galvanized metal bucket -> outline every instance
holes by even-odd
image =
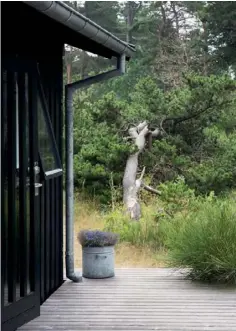
[[[114,270],[114,246],[108,246],[106,247],[83,247],[82,252],[82,269],[83,277],[88,278],[99,279],[112,277],[115,275]]]

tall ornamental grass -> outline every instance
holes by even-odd
[[[171,266],[189,268],[189,276],[195,280],[201,280],[211,282],[219,282],[236,284],[236,209],[235,202],[229,199],[227,200],[214,199],[199,202],[198,206],[194,206],[193,211],[188,213],[183,216],[183,214],[176,215],[174,219],[170,222],[162,221],[160,227],[160,231],[163,237],[164,242],[169,252],[169,261]]]

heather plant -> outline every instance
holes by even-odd
[[[118,235],[114,233],[110,232],[106,232],[97,230],[83,230],[79,232],[78,236],[78,240],[82,247],[98,247],[113,246],[117,243],[118,239]]]

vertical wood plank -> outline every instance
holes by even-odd
[[[46,277],[45,282],[45,297],[49,297],[48,296],[50,292],[50,262],[51,264],[50,257],[50,197],[49,192],[50,194],[50,188],[49,183],[47,180],[45,183],[45,209],[46,213],[45,214],[46,217],[45,218],[45,273]]]
[[[8,174],[8,253],[9,255],[7,263],[8,263],[8,298],[9,302],[16,302],[16,290],[17,260],[17,256],[16,254],[18,249],[17,245],[16,220],[16,75],[13,71],[8,71],[7,78],[7,87],[8,93],[7,97],[8,115],[9,113],[8,122],[8,146],[9,156],[8,163],[9,161]]]
[[[55,177],[55,254],[56,252],[55,261],[55,280],[56,286],[57,288],[60,284],[59,264],[60,258],[59,253],[60,255],[60,228],[59,224],[60,220],[59,217],[60,205],[60,196],[59,179]],[[59,64],[57,60],[55,68],[54,83],[55,88],[53,98],[54,96],[54,102],[55,124],[54,126],[55,138],[58,145],[59,137],[59,117],[58,115],[60,110],[59,105],[60,92],[58,88],[58,75],[57,70],[58,64]]]
[[[58,80],[57,78],[58,86],[59,91],[57,97],[59,103],[58,108],[58,147],[62,165],[64,160],[64,156],[63,152],[64,150],[63,139],[63,130],[64,124],[63,126],[64,121],[63,114],[63,58],[61,57],[59,61],[60,65],[58,67]],[[59,240],[59,245],[60,245],[58,253],[59,265],[59,273],[60,283],[62,283],[64,278],[63,271],[64,267],[63,262],[64,258],[63,253],[63,246],[64,238],[63,234],[64,230],[63,223],[64,218],[63,215],[64,211],[63,206],[63,175],[58,178],[59,187],[58,192],[59,197],[58,198],[58,210],[59,216],[58,214]],[[62,53],[65,46],[61,45],[61,51]]]
[[[6,225],[8,221],[7,198],[7,191],[8,193],[7,181],[8,157],[7,138],[7,83],[6,85],[7,79],[7,75],[6,71],[2,70],[1,75],[1,80],[2,84],[1,89],[1,146],[1,159],[5,161],[1,165],[1,182],[2,180],[1,187],[1,263],[2,261],[1,270],[1,303],[2,307],[8,302],[8,298],[6,294],[6,289],[7,267],[6,263],[7,259],[6,252],[7,252],[6,248],[7,238],[6,233],[7,229]]]
[[[40,244],[41,264],[41,268],[40,273],[41,273],[40,292],[40,297],[41,303],[44,302],[45,298],[45,202],[44,204],[45,198],[44,200],[45,194],[45,189],[44,182],[42,189],[41,188],[40,201],[40,219],[41,219],[40,223],[41,227],[40,231],[41,233],[40,237],[41,241]]]
[[[50,245],[51,255],[51,283],[50,285],[51,291],[55,291],[54,290],[56,286],[55,279],[55,261],[56,257],[55,246],[56,228],[55,225],[55,206],[56,202],[55,195],[55,178],[54,178],[50,180],[51,182],[50,188],[51,204],[51,217],[50,221],[51,235],[51,241]],[[56,116],[55,111],[54,89],[55,91],[54,82],[52,78],[48,80],[49,82],[48,86],[49,94],[49,108],[51,121],[54,134],[55,134],[55,120]],[[54,71],[52,66],[52,76],[54,76]]]
[[[39,272],[39,260],[40,256],[39,241],[39,212],[38,208],[39,204],[39,197],[35,195],[35,177],[34,168],[38,159],[38,145],[37,134],[34,133],[37,132],[37,116],[38,100],[37,91],[38,87],[36,77],[36,72],[32,67],[29,77],[29,126],[30,148],[29,155],[30,153],[30,279],[31,291],[39,292],[40,277]]]
[[[28,247],[27,214],[27,198],[26,194],[27,186],[27,170],[28,166],[27,153],[27,125],[26,127],[27,119],[26,94],[25,73],[19,73],[18,78],[19,112],[19,151],[19,183],[20,187],[19,202],[19,222],[20,244],[20,296],[23,297],[27,294],[27,282],[28,274],[27,276],[28,266]]]

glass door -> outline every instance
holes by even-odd
[[[40,278],[39,261],[40,257],[39,226],[39,202],[37,177],[39,160],[38,153],[37,122],[37,78],[33,65],[16,57],[2,61],[2,103],[1,107],[2,117],[2,126],[1,130],[2,138],[1,155],[2,159],[1,190],[2,208],[1,212],[2,226],[1,240],[2,250],[2,291],[1,295],[2,303],[2,330],[13,331],[23,324],[38,316],[40,312]]]

